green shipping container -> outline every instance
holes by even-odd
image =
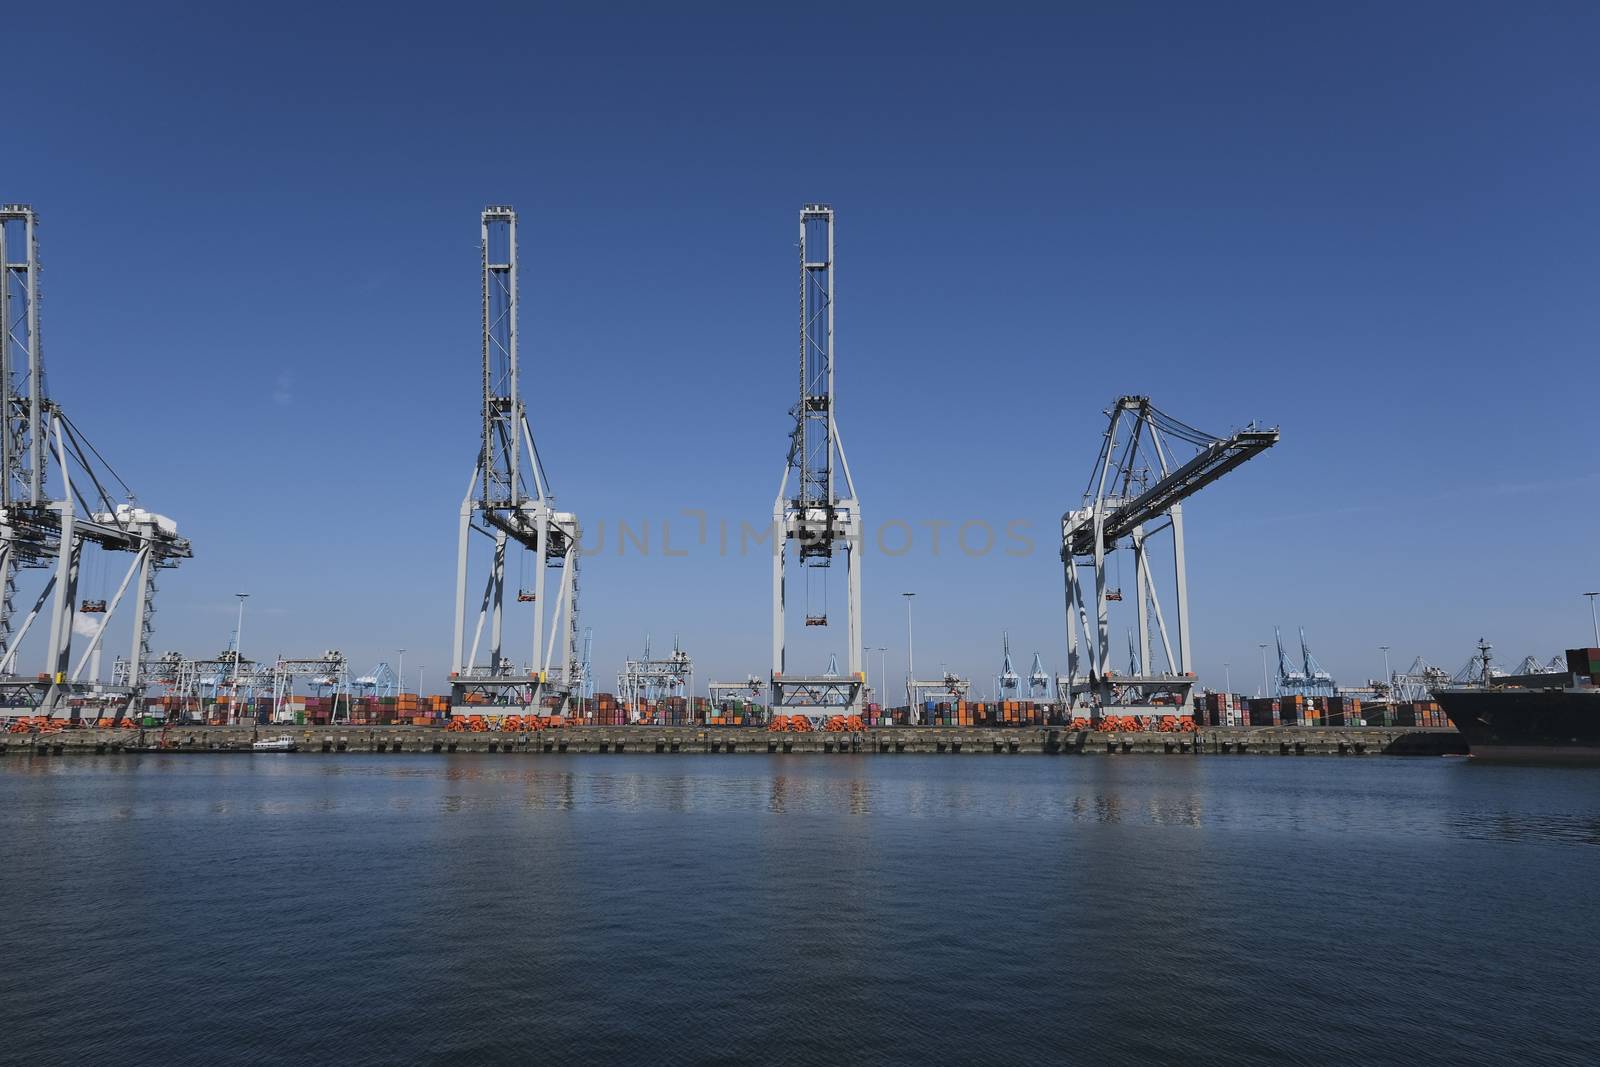
[[[142,720],[142,725],[145,727],[155,727],[159,725],[159,720],[153,716],[144,716]]]
[[[295,714],[294,720],[296,725],[304,725],[306,720],[305,712],[302,711],[293,713]]]

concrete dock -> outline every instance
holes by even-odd
[[[203,754],[249,753],[252,740],[291,736],[300,755],[344,752],[393,753],[561,754],[566,753],[752,753],[1005,755],[1009,754],[1365,756],[1465,754],[1467,745],[1454,728],[1372,727],[1257,727],[1209,728],[1198,733],[1076,731],[1066,727],[890,727],[858,733],[775,733],[759,727],[579,726],[539,731],[460,733],[415,726],[185,726],[160,729],[73,729],[40,734],[0,734],[0,756],[40,756],[123,753],[134,757],[160,744],[175,752]]]

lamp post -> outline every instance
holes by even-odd
[[[1268,679],[1266,649],[1267,647],[1265,643],[1258,644],[1261,654],[1263,677],[1263,688],[1260,695],[1264,698],[1271,695]]]
[[[397,696],[403,696],[404,690],[404,660],[405,648],[397,649],[399,658],[398,660],[399,666],[396,674]]]
[[[1224,662],[1225,678],[1225,693],[1231,693],[1231,664],[1227,661]]]
[[[906,692],[907,696],[907,721],[917,721],[920,725],[920,720],[912,720],[915,713],[912,707],[912,683],[914,679],[914,667],[912,619],[912,599],[917,594],[914,592],[902,592],[907,612],[907,629],[908,635]]]
[[[887,646],[878,646],[872,650],[880,651],[880,686],[887,687],[886,662],[886,658]],[[880,700],[882,700],[884,695],[880,693]]]

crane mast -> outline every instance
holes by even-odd
[[[798,711],[818,720],[844,706],[859,714],[863,693],[860,603],[861,523],[858,501],[840,437],[836,415],[834,324],[834,210],[827,205],[811,204],[800,210],[800,265],[799,396],[786,466],[774,505],[773,604],[771,701],[774,708]],[[807,576],[827,569],[841,552],[846,562],[847,639],[848,678],[789,673],[786,662],[785,629],[787,567],[790,541],[797,542],[796,563]],[[807,601],[805,625],[830,626],[825,603],[820,610]]]
[[[559,696],[560,713],[566,713],[583,676],[578,623],[578,520],[572,513],[555,511],[520,389],[518,242],[516,213],[510,206],[489,206],[481,214],[482,417],[478,459],[460,510],[451,676],[452,708],[460,709],[470,703],[527,708],[539,706],[547,693]],[[533,637],[528,666],[518,667],[504,647],[507,549],[513,544],[534,555],[534,587],[516,590],[516,602],[533,604]],[[469,550],[474,532],[488,539],[492,547],[490,564],[469,646],[467,642]],[[553,611],[546,599],[546,573],[553,568],[561,572]]]
[[[0,695],[8,705],[31,704],[52,713],[76,694],[117,701],[116,718],[142,703],[150,660],[157,573],[192,555],[190,541],[179,536],[174,520],[134,505],[132,491],[45,390],[40,313],[41,304],[37,214],[26,204],[0,204]],[[112,598],[77,601],[84,549],[105,553],[130,553],[131,559]],[[131,592],[132,639],[128,666],[110,687],[99,679],[99,661],[108,627]],[[47,611],[45,672],[31,677],[18,670],[19,649],[30,627]],[[53,571],[21,625],[14,625],[18,574],[26,568]],[[75,661],[72,645],[82,612],[89,645]]]

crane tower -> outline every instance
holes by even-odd
[[[578,520],[572,513],[556,511],[520,392],[518,313],[517,216],[511,206],[489,206],[482,213],[482,424],[478,459],[460,510],[451,682],[453,708],[473,702],[537,708],[546,692],[560,695],[563,714],[575,688],[581,684],[582,666],[578,643]],[[533,637],[529,666],[519,668],[503,644],[507,544],[515,543],[534,556],[533,586],[516,590],[516,601],[533,605]],[[492,542],[492,558],[470,644],[466,644],[470,541],[475,532]],[[546,599],[546,573],[553,568],[561,572],[553,611]],[[486,662],[479,660],[486,626],[488,633]]]
[[[771,701],[774,708],[795,710],[817,719],[844,706],[859,713],[863,692],[860,602],[861,516],[836,417],[834,314],[834,210],[827,205],[811,204],[800,210],[800,308],[799,397],[786,466],[774,505],[773,606]],[[825,590],[825,571],[841,553],[846,565],[848,677],[788,673],[785,656],[786,569],[791,541],[796,543],[795,562],[809,581],[815,575]],[[806,602],[806,626],[830,626],[825,603],[820,607]]]
[[[178,535],[175,521],[135,505],[130,488],[46,392],[40,321],[41,299],[36,212],[25,204],[0,204],[0,700],[9,705],[35,704],[52,713],[77,692],[117,698],[118,716],[140,704],[151,662],[149,644],[153,626],[157,573],[192,555],[190,542]],[[111,598],[77,600],[85,548],[101,553],[131,553],[131,560]],[[96,675],[103,638],[131,588],[131,659],[111,687],[104,686]],[[22,640],[49,603],[45,672],[29,677],[16,668]],[[53,572],[20,626],[13,626],[18,573],[26,568]],[[88,646],[74,662],[71,646],[80,615],[87,623]]]
[[[1182,501],[1278,442],[1279,430],[1250,426],[1225,438],[1202,432],[1160,411],[1145,396],[1122,396],[1107,411],[1110,421],[1080,507],[1063,514],[1061,558],[1064,564],[1068,675],[1057,680],[1058,696],[1069,707],[1081,701],[1097,706],[1133,706],[1161,702],[1186,707],[1193,681]],[[1131,549],[1136,587],[1136,671],[1122,676],[1111,668],[1110,604],[1123,601],[1122,589],[1108,582],[1108,560],[1122,546]],[[1171,532],[1176,649],[1158,593],[1148,541],[1163,530]],[[1091,571],[1094,617],[1088,615],[1080,569]],[[1152,655],[1152,629],[1160,642],[1166,669],[1157,672]],[[1085,674],[1079,648],[1080,629],[1089,658]],[[1194,451],[1187,460],[1177,453],[1180,448]]]

